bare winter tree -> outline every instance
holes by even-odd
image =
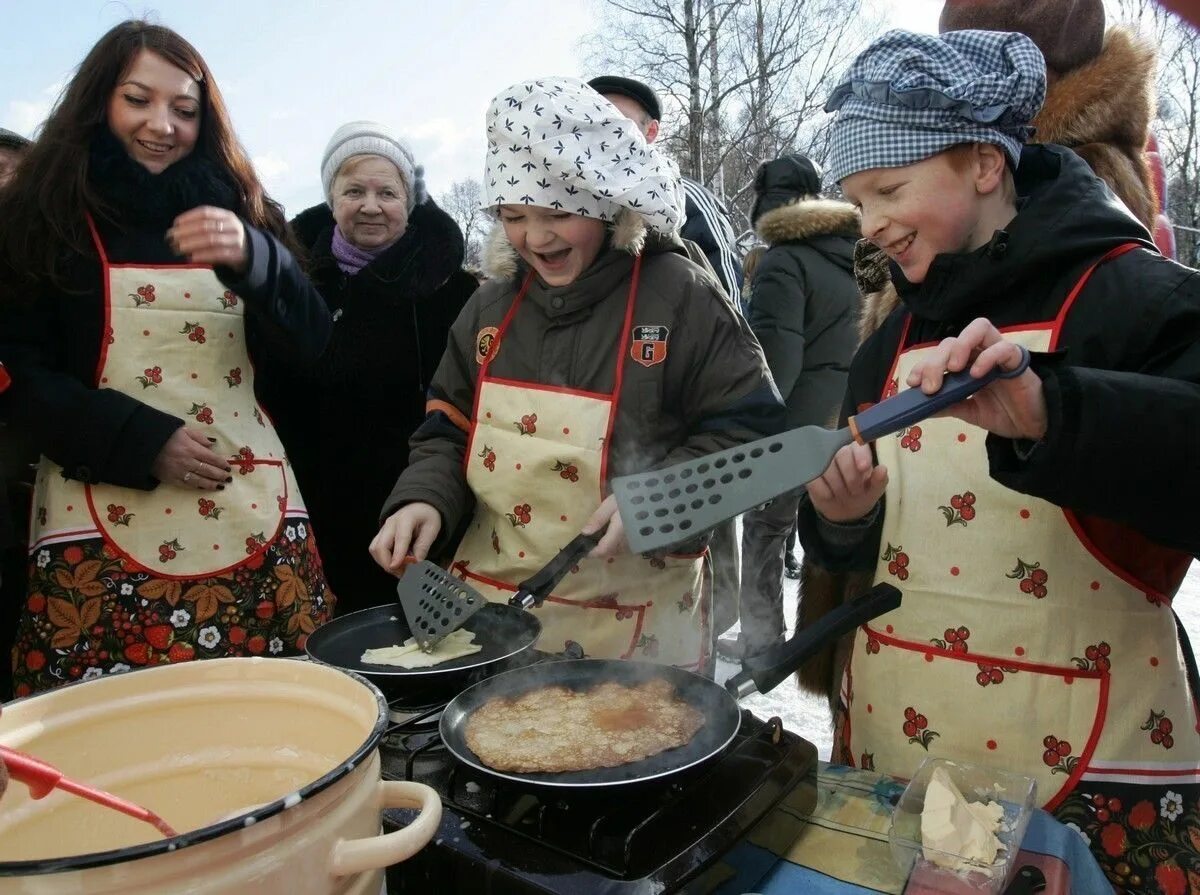
[[[452,183],[449,190],[441,194],[437,200],[440,207],[456,221],[463,233],[465,244],[465,264],[470,267],[477,267],[481,259],[483,241],[486,234],[488,220],[479,207],[481,188],[479,181],[474,178],[466,178]]]
[[[878,22],[862,14],[862,0],[604,0],[601,28],[584,40],[591,71],[627,75],[644,81],[657,89],[664,103],[663,142],[679,163],[682,173],[711,187],[747,225],[753,175],[760,161],[796,150],[823,160],[825,154],[823,102],[854,53],[881,27]]]

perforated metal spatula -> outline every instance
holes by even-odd
[[[644,474],[613,478],[612,487],[631,550],[636,553],[656,552],[692,538],[708,529],[821,476],[839,448],[854,441],[865,444],[915,424],[963,400],[998,378],[1014,378],[1024,372],[1031,360],[1028,351],[1022,346],[1019,367],[1004,373],[997,368],[977,379],[965,371],[946,375],[941,390],[929,396],[913,387],[852,417],[845,428],[830,430],[815,426],[804,427]]]
[[[410,630],[423,652],[431,652],[441,640],[459,628],[488,602],[486,598],[444,569],[429,561],[410,564],[396,586],[399,601]]]

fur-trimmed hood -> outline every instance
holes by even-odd
[[[631,255],[637,255],[645,249],[659,251],[684,250],[677,235],[666,236],[650,230],[637,213],[622,208],[617,214],[611,227],[610,248],[626,251]],[[481,263],[484,274],[489,279],[507,280],[516,278],[526,269],[526,265],[506,236],[502,222],[497,220],[486,237]]]
[[[794,202],[764,213],[757,219],[756,230],[758,235],[769,247],[788,242],[797,242],[828,235],[857,238],[860,230],[860,215],[853,206],[843,201],[818,198],[802,198]]]
[[[1070,71],[1050,85],[1042,108],[1034,120],[1034,142],[1062,144],[1076,151],[1113,190],[1141,222],[1152,230],[1158,204],[1145,150],[1155,109],[1156,48],[1125,26],[1117,25],[1108,29],[1101,54],[1088,63]]]

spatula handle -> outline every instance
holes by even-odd
[[[592,534],[580,534],[567,545],[545,566],[529,578],[520,583],[516,592],[508,602],[512,605],[527,609],[540,605],[565,576],[569,570],[594,549],[603,535],[603,530]]]
[[[0,745],[0,761],[3,761],[11,777],[29,788],[31,798],[35,800],[43,798],[52,791],[63,777],[63,774],[51,765],[26,754]]]
[[[972,377],[968,371],[947,374],[940,389],[932,395],[927,395],[919,388],[911,388],[850,418],[849,425],[858,443],[868,443],[882,437],[905,429],[969,397],[995,380],[1015,378],[1025,372],[1030,362],[1030,352],[1020,345],[1021,359],[1017,367],[1009,372],[996,367],[981,377]]]

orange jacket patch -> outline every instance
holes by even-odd
[[[662,363],[666,360],[669,334],[669,327],[656,325],[640,325],[633,328],[632,334],[631,359],[645,367],[650,367]]]
[[[475,359],[478,364],[482,364],[484,361],[489,359],[496,344],[496,340],[498,335],[498,329],[495,327],[486,327],[477,332],[476,343],[476,350]]]

